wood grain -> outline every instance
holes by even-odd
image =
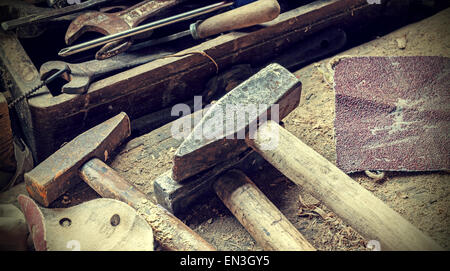
[[[284,251],[292,250],[297,251],[314,251],[315,249],[278,209],[257,187],[242,171],[236,170],[231,170],[218,178],[213,185],[214,189],[223,202],[250,234],[265,250]]]
[[[31,115],[22,115],[23,122],[28,124],[26,134],[29,145],[39,162],[59,148],[64,142],[68,142],[78,134],[123,111],[127,113],[132,120],[190,99],[195,95],[202,93],[205,84],[216,72],[216,67],[210,59],[198,53],[183,56],[161,59],[126,71],[93,83],[85,95],[69,95],[65,94],[54,97],[44,92],[29,99]],[[329,26],[347,25],[358,20],[366,20],[368,16],[377,16],[380,5],[370,5],[364,0],[335,0],[331,1],[317,1],[284,13],[274,20],[248,30],[232,32],[206,41],[178,53],[206,52],[218,65],[220,71],[240,63],[249,63],[255,65],[260,65],[285,49],[308,36]],[[20,61],[15,60],[16,51],[8,49],[10,53],[2,55],[4,62],[16,62],[22,65]],[[0,52],[10,47],[11,40],[1,40],[0,45]],[[30,69],[37,69],[31,64]]]
[[[153,204],[147,197],[147,196],[117,174],[117,172],[98,159],[94,158],[84,164],[80,171],[80,175],[84,181],[103,197],[116,199],[126,203],[136,209],[141,213],[152,228],[156,240],[160,243],[162,247],[168,250],[181,251],[190,251],[195,250],[206,251],[217,250],[181,221],[161,206]]]
[[[246,141],[268,161],[293,182],[299,185],[332,210],[349,225],[369,240],[376,240],[380,242],[382,250],[443,250],[436,242],[419,230],[380,200],[353,180],[347,175],[303,142],[273,121],[269,121],[258,129],[253,138]]]

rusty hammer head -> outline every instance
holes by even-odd
[[[174,180],[181,181],[211,167],[216,164],[230,159],[238,155],[248,148],[244,140],[247,132],[256,128],[259,123],[272,118],[276,121],[283,118],[298,106],[300,98],[301,82],[291,73],[283,67],[277,64],[271,64],[242,83],[224,96],[212,106],[176,151],[173,161],[173,171],[172,176]]]
[[[32,170],[25,174],[25,181],[27,190],[31,197],[43,205],[47,206],[79,181],[78,175],[79,169],[84,163],[93,158],[97,158],[106,161],[112,151],[124,141],[131,134],[130,122],[129,117],[123,112],[116,116],[94,127],[80,135],[62,147]]]
[[[277,121],[283,118],[299,105],[301,90],[301,82],[291,73],[283,67],[277,64],[271,64],[257,73],[225,95],[211,107],[176,151],[173,161],[173,167],[171,171],[163,175],[154,182],[155,191],[158,201],[171,211],[186,203],[209,189],[210,183],[220,173],[246,159],[252,152],[246,143],[248,133],[257,129],[258,124],[268,119]]]

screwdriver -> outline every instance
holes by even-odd
[[[67,56],[93,48],[110,42],[137,35],[147,31],[155,29],[177,22],[185,20],[223,8],[233,6],[233,10],[228,11],[191,25],[189,30],[172,35],[165,38],[171,40],[185,36],[190,35],[197,39],[202,38],[223,32],[246,27],[273,20],[279,15],[280,7],[276,0],[242,0],[231,2],[224,1],[187,12],[146,24],[121,32],[96,39],[83,43],[62,49],[58,54],[60,56]],[[164,42],[164,38],[162,38],[159,43]]]
[[[190,36],[195,39],[201,39],[220,33],[233,30],[247,27],[270,21],[274,19],[279,15],[280,10],[277,0],[259,0],[252,4],[214,16],[203,21],[199,21],[191,24],[189,29],[184,31],[160,38],[139,43],[134,45],[134,48],[139,49],[172,41],[183,37]]]

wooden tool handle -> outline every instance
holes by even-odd
[[[348,224],[369,240],[376,240],[380,242],[382,250],[443,250],[436,242],[420,231],[388,206],[311,148],[273,121],[269,121],[260,127],[252,137],[246,141],[268,161],[293,182],[299,185],[332,210]]]
[[[225,12],[207,19],[197,26],[195,38],[205,38],[209,36],[224,32],[247,27],[270,21],[278,17],[280,10],[280,6],[276,0],[259,0],[254,2],[227,12]]]
[[[141,213],[152,228],[156,240],[160,243],[162,247],[168,250],[181,251],[212,251],[216,249],[176,217],[161,206],[153,204],[147,197],[147,196],[121,177],[112,169],[99,159],[95,158],[85,163],[80,170],[80,177],[92,188],[103,197],[116,199],[126,203],[136,209]]]
[[[247,230],[254,239],[266,250],[284,251],[288,250],[313,251],[316,250],[276,207],[257,187],[245,174],[238,170],[230,170],[216,180],[213,186],[217,194],[227,207]]]

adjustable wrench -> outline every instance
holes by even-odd
[[[133,51],[122,54],[103,60],[93,60],[81,63],[72,64],[61,61],[50,61],[43,64],[40,69],[41,80],[44,80],[67,66],[69,70],[61,75],[62,78],[69,82],[56,91],[51,91],[51,95],[55,96],[61,93],[72,94],[82,94],[86,92],[91,82],[108,74],[115,73],[141,65],[162,57],[174,53],[167,51],[155,51],[151,54],[141,51]]]

